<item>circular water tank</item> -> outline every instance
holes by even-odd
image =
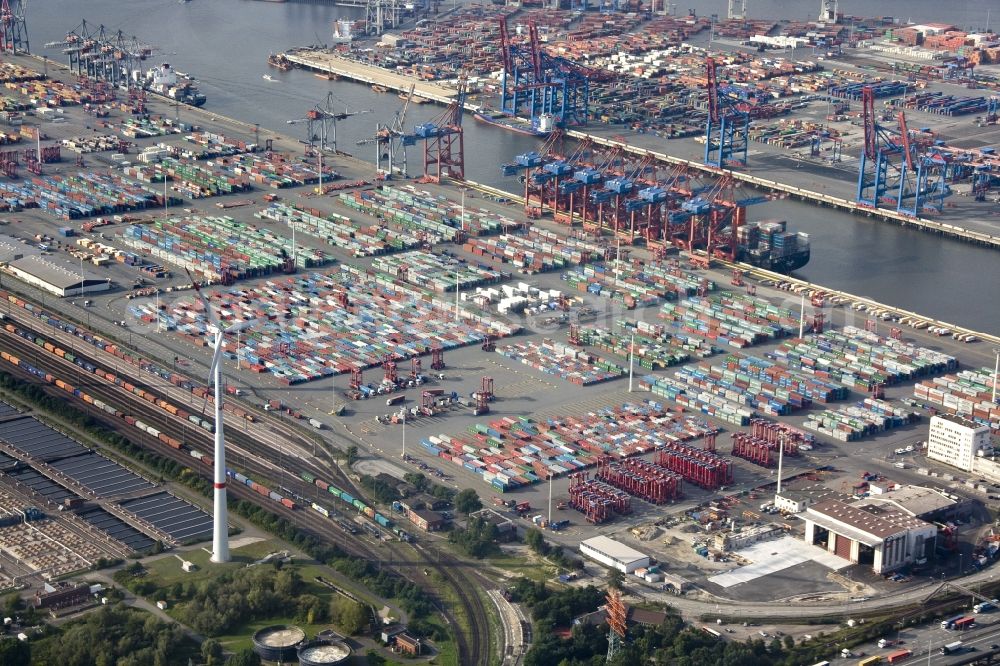
[[[350,647],[342,641],[325,639],[318,639],[302,644],[298,649],[297,653],[300,666],[331,666],[345,662],[350,658],[352,651]]]
[[[297,647],[305,640],[305,634],[303,630],[294,626],[277,625],[264,628],[256,632],[252,638],[254,651],[265,661],[272,661],[291,662],[296,656]]]

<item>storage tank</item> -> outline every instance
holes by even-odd
[[[295,626],[277,625],[262,628],[253,635],[252,639],[254,651],[265,661],[278,662],[289,662],[296,658],[298,646],[305,640],[305,634],[303,630]]]
[[[352,651],[347,644],[338,640],[318,639],[302,644],[298,650],[299,666],[331,666],[345,662],[350,658]]]

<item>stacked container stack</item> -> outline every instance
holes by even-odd
[[[633,334],[655,343],[666,345],[686,354],[690,357],[705,358],[722,351],[701,338],[681,333],[670,333],[666,331],[664,326],[643,321],[620,320],[616,322],[616,327],[624,334]]]
[[[670,270],[656,265],[644,265],[640,262],[612,261],[576,267],[562,275],[562,279],[568,282],[578,291],[600,295],[620,301],[628,307],[652,305],[661,300],[676,300],[679,294],[683,297],[694,295],[702,285],[708,290],[714,290],[715,284],[693,275]]]
[[[375,258],[371,267],[394,278],[399,277],[412,284],[440,293],[453,292],[457,289],[467,291],[473,288],[497,283],[511,276],[484,266],[471,264],[460,258],[422,251],[412,251],[402,254]]]
[[[166,177],[172,182],[172,189],[189,198],[194,199],[231,194],[250,190],[250,179],[244,174],[230,174],[218,164],[207,162],[204,167],[190,160],[180,160],[165,156],[159,163],[148,165],[132,165],[124,168],[126,174],[144,182],[155,182],[162,183]]]
[[[339,195],[339,200],[350,208],[419,233],[427,235],[428,242],[435,243],[460,240],[464,236],[481,236],[519,228],[520,224],[512,219],[467,205],[464,216],[464,225],[461,205],[444,197],[433,197],[410,186],[400,188],[384,186],[374,190],[346,192]]]
[[[194,159],[210,159],[216,157],[228,156],[246,152],[252,147],[247,145],[243,140],[231,139],[223,135],[204,131],[200,131],[184,136],[185,141],[201,147],[197,149],[190,149],[186,148],[181,151],[182,157]]]
[[[918,413],[895,406],[885,400],[867,398],[853,406],[846,406],[833,410],[827,409],[820,413],[811,413],[803,426],[842,441],[853,441],[891,429],[912,423],[920,417]]]
[[[785,367],[810,372],[819,377],[838,381],[852,390],[868,393],[877,385],[893,385],[908,380],[957,369],[957,360],[949,355],[896,340],[883,338],[873,333],[848,326],[841,332],[827,331],[820,335],[801,340],[786,341],[769,356]]]
[[[1000,432],[1000,405],[991,402],[994,385],[993,369],[989,368],[980,368],[973,370],[966,370],[958,373],[920,382],[914,388],[914,395],[917,400],[928,403],[936,408],[951,414],[956,414],[988,426],[995,432]]]
[[[162,205],[162,194],[147,186],[121,176],[92,173],[79,173],[66,176],[38,176],[20,183],[0,183],[0,197],[8,210],[19,210],[36,207],[63,220],[77,219],[97,215],[107,215],[143,209],[149,206]],[[182,201],[170,196],[170,203],[175,205]]]
[[[661,307],[660,316],[685,332],[694,334],[719,344],[741,348],[770,339],[783,337],[798,327],[798,315],[789,310],[772,304],[766,300],[758,297],[727,292],[721,292],[708,297],[692,297],[679,303],[666,303]]]
[[[574,347],[546,339],[540,344],[530,341],[497,347],[498,354],[530,366],[543,373],[557,376],[566,381],[581,386],[589,385],[617,378],[626,373],[625,369],[598,356],[589,354]]]
[[[644,403],[628,403],[616,408],[605,408],[579,419],[570,417],[551,418],[540,424],[525,417],[504,417],[485,424],[471,425],[466,436],[437,435],[424,439],[421,443],[428,452],[481,475],[484,481],[500,492],[582,470],[595,465],[602,456],[622,458],[650,452],[670,441],[691,441],[717,431],[706,422],[688,415],[672,414],[659,404],[651,401]]]
[[[289,268],[293,251],[291,241],[269,231],[238,222],[229,217],[187,217],[183,218],[158,219],[150,224],[127,226],[121,235],[124,243],[164,261],[207,276],[217,281],[258,277]],[[298,267],[309,268],[328,264],[333,260],[323,252],[299,246],[294,250]]]
[[[634,359],[637,366],[645,370],[656,370],[686,362],[690,357],[689,353],[678,346],[662,343],[639,334],[635,336]],[[599,349],[627,359],[632,351],[632,336],[627,333],[616,333],[602,327],[580,327],[579,332],[579,340],[581,344]]]
[[[639,380],[638,386],[640,390],[649,390],[655,395],[663,397],[689,409],[695,410],[725,422],[740,426],[748,425],[757,412],[738,403],[712,394],[706,391],[699,391],[682,382],[666,377],[661,377],[654,375],[648,375]]]
[[[319,210],[305,209],[297,205],[277,202],[254,215],[259,218],[272,220],[293,227],[297,232],[321,239],[330,244],[350,251],[355,257],[376,256],[391,252],[419,247],[423,242],[414,235],[394,231],[386,227],[374,225],[362,228],[347,217],[336,213],[322,214]]]
[[[529,274],[560,269],[572,264],[582,264],[601,259],[605,257],[605,249],[599,244],[584,240],[572,238],[565,238],[553,232],[532,226],[528,228],[524,234],[504,234],[495,238],[471,238],[464,244],[464,249],[478,256],[485,256],[504,263],[511,263],[520,273]]]
[[[285,384],[294,384],[350,371],[352,367],[365,368],[380,365],[386,356],[397,361],[429,353],[432,348],[450,349],[481,342],[488,330],[494,338],[516,333],[518,328],[484,317],[467,316],[460,322],[440,314],[448,311],[448,304],[426,299],[424,293],[403,286],[380,283],[362,271],[341,266],[341,272],[328,275],[314,273],[265,281],[250,288],[232,289],[212,296],[216,312],[225,313],[226,320],[268,319],[247,332],[238,351],[242,365],[254,372],[269,372]],[[181,301],[170,304],[161,316],[181,336],[195,344],[205,344],[205,320],[197,303]],[[146,304],[148,313],[153,313],[152,304]]]

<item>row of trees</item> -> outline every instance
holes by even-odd
[[[57,664],[61,666],[170,666],[187,663],[188,659],[197,655],[197,646],[178,626],[164,623],[152,615],[119,604],[112,606],[103,606],[79,619],[71,621],[60,628],[47,628],[45,636],[29,643],[10,639],[0,640],[0,662],[6,666],[27,666],[31,664]]]
[[[449,542],[456,545],[464,553],[474,558],[481,559],[499,552],[499,547],[496,542],[497,538],[497,526],[479,517],[471,516],[467,519],[465,528],[453,528],[448,536]]]

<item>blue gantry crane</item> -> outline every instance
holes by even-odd
[[[750,119],[749,104],[743,91],[729,87],[720,89],[717,78],[717,67],[714,58],[708,57],[706,63],[708,102],[708,116],[706,126],[706,143],[704,161],[706,165],[722,168],[728,166],[745,166],[747,161],[749,123]]]
[[[929,150],[913,143],[903,111],[897,115],[898,132],[893,132],[876,121],[874,110],[874,91],[867,85],[862,92],[864,139],[859,168],[857,202],[862,205],[872,207],[887,207],[905,215],[916,217],[926,213],[942,212],[944,198],[952,193],[948,183],[951,156],[944,152]]]
[[[528,118],[536,129],[546,130],[553,126],[586,125],[589,116],[590,79],[595,73],[564,58],[549,55],[541,49],[537,26],[533,21],[528,24],[528,44],[514,44],[509,37],[505,16],[499,18],[502,65],[501,84],[501,112],[508,116]]]

